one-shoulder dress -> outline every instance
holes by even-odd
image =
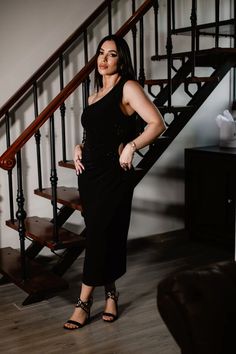
[[[81,121],[86,134],[83,150],[82,159],[85,169],[79,176],[79,190],[86,229],[86,244],[83,275],[83,283],[90,286],[96,286],[105,285],[113,282],[123,275],[126,271],[127,236],[130,222],[131,206],[133,193],[132,178],[133,169],[126,171],[120,167],[118,148],[121,143],[125,144],[134,138],[135,126],[135,115],[129,116],[125,115],[122,111],[120,105],[122,101],[123,87],[126,81],[121,78],[117,84],[102,98],[84,109],[81,117]]]

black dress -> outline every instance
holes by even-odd
[[[85,108],[81,118],[82,124],[86,132],[86,137],[83,150],[82,161],[85,167],[85,171],[79,175],[79,189],[86,228],[86,245],[83,276],[83,283],[90,286],[97,286],[112,283],[126,272],[126,250],[127,238],[130,220],[131,206],[133,191],[133,187],[129,177],[134,173],[133,169],[126,171],[120,167],[119,160],[118,148],[121,143],[127,144],[134,136],[135,116],[126,116],[120,108],[125,80],[121,78],[111,91],[98,101]]]

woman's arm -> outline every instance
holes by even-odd
[[[142,87],[135,81],[130,80],[125,83],[123,91],[122,107],[124,111],[128,116],[135,112],[144,120],[147,124],[143,132],[131,142],[126,145],[123,150],[120,156],[120,163],[123,168],[126,164],[128,168],[131,168],[134,151],[137,149],[140,149],[148,145],[156,139],[159,135],[165,131],[166,127],[162,116],[157,108],[151,101],[147,96]]]
[[[81,161],[82,159],[83,147],[83,143],[76,145],[74,149],[74,158],[73,158],[76,171],[77,174],[81,174],[85,168]],[[89,105],[92,104],[93,101],[95,96],[96,96],[96,93],[88,97],[88,103]]]

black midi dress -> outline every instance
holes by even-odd
[[[133,196],[133,187],[131,182],[133,169],[126,171],[122,169],[119,163],[119,159],[118,148],[121,143],[125,144],[131,140],[134,136],[135,116],[126,116],[122,111],[120,107],[123,93],[123,87],[126,81],[121,78],[117,84],[102,98],[94,103],[86,107],[82,114],[81,121],[86,133],[82,156],[82,162],[86,168],[79,176],[79,189],[86,229],[86,244],[83,274],[83,283],[90,286],[94,286],[105,285],[113,282],[120,277],[126,272],[126,250],[127,238],[130,220],[132,196]]]

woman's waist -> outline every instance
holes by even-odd
[[[118,147],[109,147],[105,146],[91,147],[89,146],[85,143],[83,150],[82,157],[82,162],[85,166],[87,165],[96,167],[97,165],[106,164],[110,162],[118,161],[119,159]]]

